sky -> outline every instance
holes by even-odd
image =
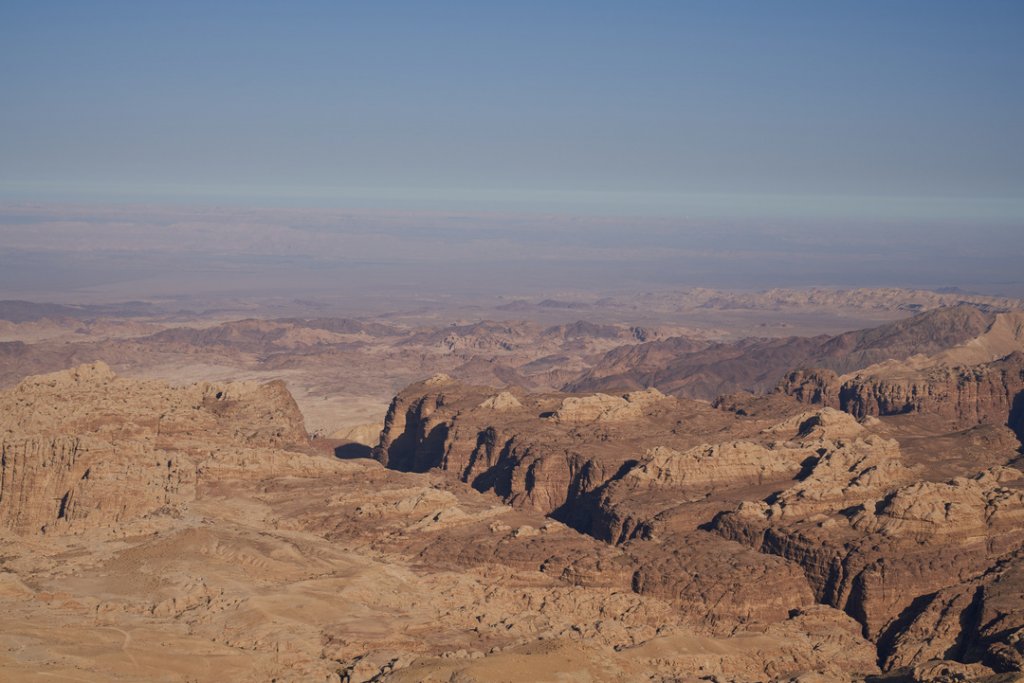
[[[0,9],[0,200],[228,202],[250,205],[502,210],[704,216],[956,216],[1015,221],[1024,214],[1024,4],[1016,0],[699,1],[331,2],[77,2],[4,0]]]
[[[663,286],[947,286],[1024,296],[1024,3],[1019,0],[780,0],[429,2],[258,2],[1,0],[0,5],[0,296],[140,296],[215,289],[238,292],[351,288],[369,291],[396,284],[408,292]]]

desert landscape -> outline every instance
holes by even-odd
[[[1024,3],[1019,0],[714,0],[323,1],[0,1],[0,683],[1024,683],[1024,87]]]
[[[550,681],[1011,681],[1024,669],[1024,584],[1019,574],[1024,543],[1024,308],[1013,299],[911,290],[662,291],[590,301],[527,300],[372,317],[231,317],[230,312],[171,314],[154,305],[66,306],[3,301],[0,603],[0,673],[5,680]]]

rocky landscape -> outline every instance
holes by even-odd
[[[1010,301],[863,292],[819,294],[830,313],[800,328],[759,328],[761,317],[815,306],[814,294],[696,295],[688,302],[722,324],[690,324],[680,308],[662,322],[624,315],[622,302],[539,301],[501,304],[511,319],[434,323],[424,319],[292,317],[181,321],[152,314],[8,306],[0,396],[0,674],[3,680],[479,681],[1012,681],[1024,670],[1024,314]],[[369,427],[377,379],[401,389]],[[643,316],[656,316],[659,297],[649,296]]]
[[[691,289],[602,296],[569,294],[540,299],[498,298],[472,302],[427,302],[415,308],[365,315],[348,306],[295,301],[259,305],[217,301],[200,310],[183,309],[178,300],[78,306],[0,300],[0,387],[13,385],[26,376],[101,360],[125,376],[166,379],[176,383],[222,380],[286,381],[314,434],[341,436],[353,429],[376,436],[392,396],[409,384],[441,371],[468,383],[518,386],[531,390],[598,391],[654,387],[679,396],[710,400],[738,390],[770,390],[787,371],[802,367],[822,367],[844,372],[877,362],[940,350],[983,333],[995,312],[1019,308],[1023,301],[963,294],[891,289],[825,290],[772,290],[757,293]]]

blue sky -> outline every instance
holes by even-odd
[[[0,9],[0,200],[226,202],[248,204],[686,215],[814,215],[852,219],[864,213],[1018,221],[1024,211],[1024,2],[977,0],[618,2],[61,2],[5,0]]]

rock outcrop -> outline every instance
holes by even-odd
[[[283,384],[227,383],[173,387],[157,381],[142,382],[119,378],[102,362],[56,373],[31,377],[0,396],[0,526],[21,533],[75,531],[91,527],[119,524],[166,506],[173,507],[195,497],[198,470],[207,462],[215,463],[230,448],[227,458],[279,448],[302,448],[308,443],[301,414]]]
[[[578,424],[635,420],[642,417],[648,407],[666,397],[655,388],[642,391],[631,392],[621,396],[612,396],[600,393],[580,397],[570,396],[562,399],[560,406],[547,418],[559,423]]]
[[[919,370],[897,364],[874,367],[843,378],[826,371],[798,371],[788,375],[778,390],[803,402],[835,407],[859,417],[897,415],[912,413],[935,416],[945,421],[950,429],[963,429],[981,424],[1007,424],[1023,436],[1024,396],[1024,352],[1017,351],[997,360],[973,366],[930,366]]]
[[[735,397],[736,410],[652,394],[597,395],[516,394],[519,405],[497,412],[486,403],[497,391],[447,383],[415,385],[395,398],[376,456],[390,467],[441,471],[480,490],[496,492],[515,508],[542,512],[621,549],[632,572],[631,590],[670,602],[688,623],[719,636],[739,629],[770,628],[817,603],[831,607],[834,626],[851,617],[887,667],[923,681],[945,665],[981,674],[1015,669],[1007,650],[1015,641],[1004,631],[987,630],[971,621],[971,600],[957,597],[1024,545],[1024,479],[1006,460],[947,479],[929,479],[930,464],[912,422],[892,424],[867,413],[859,417],[832,407],[802,410],[803,402],[784,395]],[[925,636],[927,616],[915,617],[925,603],[937,606],[946,597],[951,615],[940,615],[951,638],[984,640],[984,657],[957,645],[940,649],[938,636]],[[974,437],[948,437],[943,448],[974,448]],[[898,438],[913,434],[913,457],[905,456]],[[952,461],[970,467],[970,455]],[[953,612],[961,629],[953,633]]]
[[[848,615],[817,605],[798,568],[702,530],[675,541],[663,536],[668,555],[641,538],[620,547],[602,543],[541,515],[524,501],[513,507],[456,481],[441,470],[419,475],[386,469],[373,461],[331,459],[304,445],[305,434],[283,387],[240,384],[177,386],[126,380],[96,365],[31,379],[0,395],[8,441],[20,444],[37,437],[40,447],[4,449],[0,573],[0,677],[10,681],[28,678],[328,681],[539,680],[552,676],[568,681],[681,680],[712,676],[735,681],[788,680],[810,670],[844,681],[876,672],[875,653]],[[474,411],[506,419],[516,412],[556,433],[588,434],[600,423],[587,423],[585,431],[541,417],[534,400],[555,409],[563,398],[525,399],[505,412],[479,406],[494,391],[474,393],[440,378],[418,388],[434,395],[429,402],[412,401],[412,417],[437,420],[456,405],[471,414],[447,415],[452,435]],[[669,435],[678,415],[722,421],[732,418],[707,406],[677,413],[656,401],[651,409]],[[51,497],[70,490],[61,515]],[[82,444],[106,444],[104,451],[83,448]]]
[[[997,361],[969,367],[940,367],[928,370],[917,376],[888,378],[883,374],[860,374],[844,382],[839,391],[840,408],[857,416],[872,415],[890,415],[914,412],[939,416],[959,428],[985,423],[1006,424],[1020,393],[1024,392],[1024,353],[1016,352]]]
[[[834,471],[820,477],[814,473],[799,484],[771,498],[772,503],[744,503],[735,511],[718,515],[713,526],[719,534],[801,564],[818,600],[845,610],[863,624],[866,636],[884,642],[903,629],[901,619],[920,597],[984,573],[1003,556],[1024,545],[1024,499],[1020,486],[1021,475],[1017,469],[999,468],[971,478],[958,478],[948,482],[918,482],[896,485],[908,474],[895,464],[886,472],[875,462],[845,456]]]
[[[622,396],[545,394],[515,395],[433,378],[404,390],[392,403],[373,457],[389,468],[420,473],[439,467],[478,489],[494,491],[516,505],[551,513],[586,495],[618,474],[623,465],[642,457],[649,448],[671,444],[689,447],[696,445],[703,430],[715,430],[737,419],[700,402],[682,402],[653,390],[628,393]]]
[[[910,667],[935,659],[958,659],[962,661],[978,662],[998,671],[1019,671],[1024,669],[1024,608],[1024,565],[1019,551],[1002,558],[983,574],[969,581],[922,596],[903,617],[903,623],[885,644],[884,664],[889,668]]]

